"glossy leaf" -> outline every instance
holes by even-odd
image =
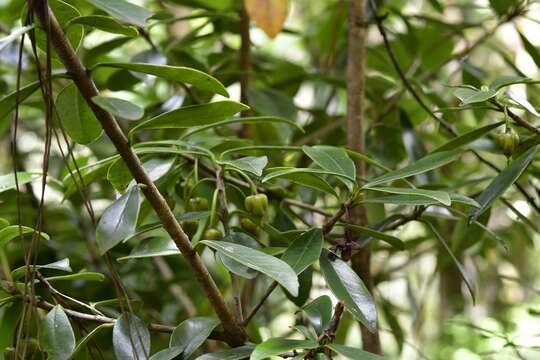
[[[330,343],[325,346],[346,358],[354,360],[381,360],[386,359],[379,355],[368,352],[361,349],[333,343]]]
[[[114,352],[118,360],[126,360],[145,359],[149,358],[150,350],[150,333],[145,323],[133,314],[126,313],[121,315],[115,323],[113,330],[113,340]]]
[[[29,268],[34,269],[50,269],[68,272],[72,272],[70,265],[69,259],[67,258],[49,264],[43,265],[37,265],[29,266]],[[11,272],[11,277],[15,280],[17,280],[23,276],[27,270],[27,266],[21,266]]]
[[[95,272],[81,272],[79,273],[47,277],[46,279],[51,282],[56,281],[77,281],[75,280],[84,281],[92,281],[101,282],[105,280],[105,276],[101,273]]]
[[[300,172],[281,173],[278,178],[291,181],[291,182],[307,187],[320,191],[333,195],[337,197],[337,195],[333,187],[325,180],[320,177],[314,173]],[[278,171],[279,168],[272,168],[273,170]]]
[[[102,63],[95,66],[122,69],[156,76],[165,80],[188,84],[205,91],[209,91],[215,93],[228,97],[228,93],[224,86],[215,78],[205,73],[195,69],[184,67],[165,65],[159,65],[147,63]],[[197,125],[204,125],[204,122]]]
[[[312,349],[318,347],[318,343],[312,340],[298,340],[277,338],[273,338],[265,341],[257,345],[251,355],[249,360],[260,360],[275,356],[298,349]]]
[[[302,272],[319,258],[324,240],[322,232],[320,229],[310,229],[292,242],[281,257],[283,261],[290,265],[293,270],[298,274],[302,273]]]
[[[131,130],[133,132],[138,130],[147,129],[180,128],[185,128],[218,122],[248,108],[243,104],[236,102],[227,100],[207,104],[186,106],[175,110],[170,111],[140,123]]]
[[[162,350],[155,354],[150,357],[150,360],[171,360],[175,359],[179,356],[181,355],[184,350],[184,348],[180,346],[175,346],[177,347],[172,347]]]
[[[39,82],[34,82],[20,88],[20,92],[15,91],[0,98],[0,134],[6,129],[9,124],[11,120],[8,116],[14,109],[17,104],[17,99],[20,104],[35,92],[39,87]],[[1,192],[1,186],[0,189]]]
[[[76,142],[82,144],[88,144],[100,137],[103,131],[101,125],[75,85],[71,83],[60,92],[56,100],[56,112],[67,134]]]
[[[134,27],[125,25],[108,16],[96,15],[90,15],[88,16],[83,16],[72,19],[68,24],[76,24],[89,26],[103,31],[111,33],[124,35],[130,37],[137,37],[139,34],[138,30]]]
[[[233,160],[222,160],[218,162],[220,165],[224,165],[232,167],[232,168],[251,173],[257,176],[262,176],[263,170],[266,166],[268,162],[268,158],[265,156],[257,157],[253,157],[245,157]]]
[[[63,360],[69,359],[72,352],[75,348],[75,336],[68,318],[60,304],[51,309],[42,321],[41,330],[40,344],[42,348],[48,355],[50,359]]]
[[[395,195],[376,197],[371,197],[363,199],[361,202],[367,204],[394,204],[399,205],[422,206],[437,205],[441,203],[436,200],[423,196],[413,195],[401,195],[397,194],[399,195]],[[450,193],[449,195],[452,203],[460,203],[469,206],[476,207],[480,207],[477,201],[471,198],[461,194],[454,193]]]
[[[137,222],[141,201],[141,192],[138,186],[133,187],[107,208],[103,214],[98,224],[96,232],[96,240],[100,249],[101,254],[103,254],[118,244],[127,237],[134,233]]]
[[[17,179],[15,179],[14,173],[4,175],[0,175],[0,193],[6,191],[11,190],[16,188],[16,183],[18,183],[19,187],[34,180],[40,176],[31,173],[25,172],[17,172]]]
[[[309,168],[280,167],[278,168],[268,168],[266,174],[261,181],[263,183],[276,178],[288,177],[292,174],[321,174],[332,175],[336,176],[343,181],[345,181],[350,185],[351,181],[348,177],[336,172],[319,169]]]
[[[205,354],[198,357],[194,360],[240,360],[246,358],[250,356],[254,349],[254,345],[243,345],[238,347],[216,352]]]
[[[454,95],[460,99],[463,105],[465,105],[482,102],[489,100],[497,95],[497,91],[493,89],[489,88],[484,90],[473,89],[469,88],[459,88],[454,91]]]
[[[455,149],[468,144],[480,138],[504,123],[504,121],[494,123],[472,130],[461,135],[451,140],[432,151],[432,154],[438,152],[447,151]]]
[[[263,273],[271,278],[275,280],[294,296],[298,296],[299,283],[295,272],[288,264],[281,260],[256,250],[241,245],[219,241],[203,240],[202,243],[248,267]]]
[[[389,172],[373,179],[363,186],[363,188],[370,188],[374,186],[394,181],[399,179],[403,179],[435,169],[454,161],[462,154],[462,150],[450,150],[448,151],[442,151],[430,154],[401,169]]]
[[[140,27],[144,27],[148,18],[152,15],[152,13],[141,7],[125,0],[86,0],[98,8],[106,12],[115,18],[123,22],[135,25]]]
[[[248,267],[241,264],[223,253],[217,253],[224,266],[231,272],[239,276],[249,279],[255,278],[258,274],[258,272]],[[233,232],[227,236],[223,239],[224,241],[238,244],[255,249],[259,250],[260,246],[258,242],[250,236],[244,233],[240,232]]]
[[[292,121],[285,118],[272,116],[259,116],[255,117],[242,117],[229,119],[202,126],[192,129],[185,134],[184,137],[190,136],[196,133],[210,129],[225,126],[231,125],[246,124],[248,125],[253,124],[285,124],[298,129],[298,130],[303,131],[302,127],[296,123]]]
[[[93,339],[96,336],[100,334],[104,331],[113,328],[114,324],[110,323],[106,323],[100,325],[96,327],[80,340],[77,344],[71,356],[71,358],[75,358],[75,355],[79,354],[85,348],[89,341]]]
[[[302,149],[306,155],[310,157],[315,163],[323,169],[329,171],[339,174],[354,181],[356,178],[356,171],[354,163],[349,157],[346,151],[342,148],[320,145],[311,147],[303,146]]]
[[[319,260],[320,267],[327,284],[334,294],[339,300],[343,301],[347,310],[371,332],[375,332],[377,319],[376,308],[371,295],[357,274],[343,261],[333,254],[324,249]]]
[[[513,184],[525,170],[531,162],[536,154],[539,148],[538,146],[533,146],[510,163],[508,167],[499,173],[491,182],[478,198],[478,202],[480,205],[480,209],[473,209],[470,213],[469,222],[476,220],[479,216],[491,206],[496,199],[503,195],[507,188]]]
[[[1,51],[5,48],[12,42],[16,40],[22,35],[34,28],[34,25],[27,25],[29,26],[25,26],[12,30],[7,36],[0,38],[0,51]]]
[[[245,6],[250,18],[255,21],[256,25],[264,31],[270,38],[274,38],[282,29],[288,14],[288,0],[245,0]]]
[[[306,314],[309,320],[317,331],[319,335],[324,329],[328,327],[332,316],[333,308],[332,300],[326,295],[322,295],[317,298],[311,302],[305,305],[302,309]]]
[[[405,245],[402,240],[394,236],[387,234],[383,232],[372,229],[371,228],[354,224],[344,224],[342,225],[350,229],[354,232],[358,232],[383,241],[388,243],[393,247],[399,250],[405,250]]]
[[[137,105],[125,100],[111,97],[95,96],[91,98],[93,102],[100,107],[113,115],[129,120],[137,120],[141,119],[144,115],[144,109],[143,109]]]
[[[147,240],[138,245],[133,249],[129,255],[118,258],[117,261],[121,262],[126,261],[132,259],[136,259],[153,257],[175,255],[181,254],[173,240],[168,237],[156,237]]]
[[[525,98],[519,95],[515,92],[511,90],[507,90],[506,94],[510,99],[530,113],[538,117],[540,117],[540,115],[533,105]]]
[[[10,225],[0,229],[0,248],[12,240],[20,236],[20,227],[17,225]],[[22,226],[22,234],[34,233],[34,229],[26,226]],[[40,232],[40,236],[47,240],[51,239],[46,233]]]
[[[197,350],[208,337],[214,329],[221,323],[216,319],[205,317],[193,317],[184,321],[174,329],[173,333],[171,334],[169,346],[172,347],[180,347],[184,349],[182,355],[185,360],[196,350]]]
[[[410,188],[384,187],[372,187],[374,188],[369,188],[369,190],[382,192],[396,194],[409,195],[425,197],[431,199],[435,200],[440,203],[447,206],[451,206],[451,200],[450,196],[447,192],[441,191],[424,189]]]

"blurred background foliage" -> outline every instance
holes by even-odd
[[[380,332],[384,352],[392,359],[540,359],[540,269],[538,265],[539,165],[536,159],[519,181],[533,199],[526,199],[514,186],[479,221],[507,245],[503,246],[492,235],[441,207],[432,207],[425,214],[449,243],[453,251],[477,286],[474,304],[456,268],[429,228],[418,222],[409,222],[391,233],[406,243],[404,252],[381,243],[373,244],[374,297],[378,306]],[[481,106],[463,110],[452,86],[468,84],[479,88],[504,75],[523,76],[538,80],[540,57],[540,4],[534,1],[491,0],[407,1],[376,1],[396,59],[411,84],[437,116],[442,116],[461,133],[505,119],[503,114]],[[250,85],[246,95],[253,114],[284,117],[304,127],[304,133],[279,123],[251,126],[248,140],[235,138],[237,128],[214,129],[198,134],[194,141],[217,152],[240,145],[345,145],[347,30],[347,2],[339,0],[290,0],[285,26],[273,39],[252,22]],[[191,67],[213,75],[226,86],[233,99],[240,100],[240,18],[237,0],[141,0],[135,2],[153,13],[144,30],[132,28],[119,35],[74,23],[67,28],[75,43],[81,41],[78,53],[105,94],[128,100],[144,108],[145,115],[156,115],[174,108],[222,98],[218,95],[125,70],[93,66],[106,62],[145,62]],[[367,42],[366,98],[367,154],[393,170],[418,159],[450,139],[435,120],[426,113],[405,88],[389,58],[370,9]],[[208,316],[213,313],[181,255],[161,258],[123,261],[114,264],[136,306],[142,305],[141,316],[148,322],[176,324],[195,313]],[[37,263],[45,264],[69,257],[73,271],[107,272],[93,244],[94,233],[78,193],[70,184],[62,154],[53,146],[46,193],[44,230],[52,239],[41,243]],[[453,189],[475,198],[487,185],[496,173],[468,152],[458,161],[416,177],[416,183]],[[21,108],[17,146],[19,167],[31,172],[41,172],[44,143],[42,100],[37,92],[26,100]],[[281,291],[276,291],[248,329],[252,339],[286,336],[301,315]],[[103,281],[76,280],[56,283],[59,290],[89,302],[116,298],[110,279]],[[116,196],[105,166],[85,175],[95,211],[99,216]],[[159,184],[178,213],[185,211],[185,187],[191,176],[192,166],[177,166],[174,176],[165,176]],[[0,48],[0,95],[14,92],[17,80],[18,41]],[[115,154],[115,150],[105,135],[88,145],[70,144],[80,167]],[[25,1],[0,0],[0,30],[2,37],[21,24]],[[0,174],[9,174],[13,169],[9,128],[13,113],[0,111]],[[301,201],[331,212],[339,205],[333,197],[305,187],[289,186],[285,190]],[[40,184],[34,181],[21,194],[22,217],[29,225],[35,221]],[[490,134],[469,145],[502,169],[507,161]],[[283,232],[301,224],[289,208],[272,201],[273,225]],[[348,313],[343,319],[337,337],[341,342],[361,348],[360,328]],[[267,152],[271,166],[306,166],[306,157],[296,152]],[[16,191],[0,192],[0,216],[12,224],[17,224]],[[202,254],[220,288],[230,295],[230,280],[226,270],[206,251]],[[511,89],[534,105],[540,104],[538,84],[513,84]],[[23,53],[21,84],[35,81],[34,64],[28,44]],[[58,8],[71,5],[84,15],[105,15],[85,0],[65,0]],[[157,140],[180,136],[184,130],[167,129],[140,133],[140,140]],[[146,236],[116,246],[111,252],[113,260],[129,254]],[[5,248],[13,269],[23,264],[23,248],[13,243]],[[310,298],[329,293],[320,275],[314,274]],[[382,205],[368,206],[371,225],[385,218]],[[105,359],[111,357],[110,333],[97,340]],[[241,209],[244,194],[231,186],[228,201]],[[1,325],[18,312],[15,306],[0,308]],[[152,223],[151,209],[143,202],[139,224]],[[314,224],[322,224],[321,216],[302,209],[300,216]],[[203,182],[194,192],[211,200],[212,186]],[[167,346],[167,335],[152,334],[153,348]],[[412,207],[386,205],[387,212],[408,213]],[[520,108],[515,112],[538,125],[538,118]],[[0,324],[0,345],[9,344],[11,340]],[[261,294],[269,283],[261,279],[253,294]],[[523,141],[531,134],[516,127]],[[60,79],[54,89],[59,91],[66,82]],[[116,307],[102,307],[114,316]],[[127,129],[131,124],[123,118],[120,124]],[[217,343],[209,342],[208,349],[217,349]],[[369,177],[377,173],[376,169],[369,168]]]

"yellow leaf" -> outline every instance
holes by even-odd
[[[264,31],[269,37],[274,38],[282,29],[288,14],[288,0],[245,0],[245,4],[246,10],[250,18],[255,21],[256,25]]]

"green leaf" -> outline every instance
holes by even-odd
[[[534,83],[535,81],[529,78],[520,76],[500,76],[502,77],[497,77],[489,86],[493,89],[498,90],[504,87],[515,84],[521,84]]]
[[[522,42],[523,46],[534,62],[539,69],[540,67],[540,52],[537,47],[533,44],[520,32],[519,31],[520,38]]]
[[[450,196],[447,192],[441,191],[423,189],[411,188],[384,187],[373,187],[368,190],[390,193],[395,194],[410,195],[426,197],[435,200],[440,203],[446,206],[451,206],[451,200]]]
[[[302,149],[306,155],[310,157],[315,163],[323,169],[340,174],[353,181],[356,179],[356,171],[354,163],[349,157],[345,149],[331,146],[317,145],[319,146],[303,146]]]
[[[0,98],[0,135],[6,129],[9,124],[10,118],[7,117],[17,105],[17,100],[21,103],[25,100],[36,91],[39,87],[39,82],[34,82],[20,88],[17,96],[17,90]]]
[[[193,129],[189,131],[183,135],[184,138],[193,134],[213,128],[226,126],[230,125],[247,124],[271,124],[275,123],[280,124],[285,124],[294,127],[303,132],[303,128],[296,123],[288,119],[279,117],[269,116],[258,116],[256,117],[242,117],[224,120],[211,124],[198,127]]]
[[[501,121],[471,130],[451,140],[432,151],[432,154],[439,152],[452,150],[468,144],[478,139],[504,123],[504,121]]]
[[[0,229],[0,248],[6,244],[20,235],[20,227],[17,225],[10,225]],[[22,226],[22,233],[25,234],[32,233],[35,231],[33,228]],[[46,233],[40,232],[41,237],[47,240],[51,239]]]
[[[513,91],[509,90],[505,93],[511,100],[532,114],[538,117],[540,117],[540,115],[533,105],[529,102],[526,98],[522,97]]]
[[[236,244],[219,241],[203,240],[202,243],[248,267],[263,273],[271,278],[275,280],[294,296],[298,296],[299,283],[295,272],[288,264],[281,260],[257,250],[252,249],[248,247]]]
[[[0,193],[6,191],[16,188],[15,173],[10,173],[12,174],[0,175]],[[19,187],[36,179],[40,176],[38,175],[26,172],[17,172],[17,182]]]
[[[485,90],[481,90],[468,88],[459,88],[454,91],[454,95],[460,99],[463,105],[467,105],[469,104],[483,102],[489,100],[497,95],[497,90],[489,88]]]
[[[182,355],[183,359],[187,359],[194,351],[198,349],[211,333],[220,323],[217,319],[205,317],[193,317],[184,321],[174,329],[173,333],[171,334],[169,346],[172,347],[182,347],[183,351]]]
[[[194,360],[240,360],[246,358],[250,356],[254,349],[254,345],[242,345],[242,346],[218,352],[210,353],[199,356]]]
[[[283,174],[278,178],[281,178],[303,186],[307,187],[330,194],[337,197],[337,194],[332,186],[328,182],[317,175],[318,174],[297,172],[295,173],[287,173]],[[277,170],[281,168],[272,168],[272,171]]]
[[[105,276],[101,273],[95,272],[81,272],[79,273],[49,277],[45,278],[49,281],[73,281],[77,280],[86,281],[92,281],[101,282],[105,280]]]
[[[103,254],[118,244],[127,237],[134,234],[141,203],[141,192],[139,186],[133,186],[123,195],[109,206],[104,212],[98,224],[96,232],[96,240],[100,249],[101,254]]]
[[[187,128],[220,121],[248,108],[247,106],[237,102],[227,100],[199,105],[186,106],[175,110],[170,111],[140,123],[131,130],[131,132],[144,129],[182,128]]]
[[[289,264],[296,274],[300,274],[320,257],[322,246],[324,241],[322,231],[316,228],[307,231],[292,242],[281,257],[281,260]]]
[[[354,360],[381,360],[385,358],[382,356],[365,351],[361,350],[361,349],[333,343],[330,343],[325,346],[337,353],[347,358]]]
[[[115,18],[123,22],[142,27],[144,27],[148,18],[153,15],[152,13],[141,7],[124,0],[86,0],[98,8],[104,11]]]
[[[112,328],[115,325],[111,323],[106,323],[100,325],[96,327],[79,341],[70,358],[72,359],[84,349],[90,340],[92,340],[96,335],[100,334],[105,330]]]
[[[2,38],[0,38],[0,51],[1,51],[5,48],[12,42],[16,40],[22,35],[34,28],[34,25],[27,25],[29,26],[24,26],[13,30],[10,34]]]
[[[50,269],[68,272],[72,272],[70,265],[69,259],[67,258],[49,264],[43,265],[34,265],[29,267],[33,269]],[[18,280],[20,278],[25,274],[27,267],[25,266],[21,266],[11,272],[11,276],[14,280]]]
[[[391,182],[399,179],[403,179],[435,169],[454,161],[458,157],[462,154],[462,150],[456,149],[455,150],[443,151],[429,154],[401,169],[389,172],[373,179],[363,186],[362,188],[370,188],[377,185]]]
[[[207,91],[219,94],[228,97],[229,95],[223,84],[213,77],[201,71],[192,68],[175,66],[151,64],[149,63],[101,63],[96,65],[96,67],[103,67],[116,68],[153,75],[165,80],[193,85],[195,87]],[[205,122],[196,125],[205,125]]]
[[[108,16],[96,15],[92,15],[88,16],[81,16],[73,19],[69,21],[69,25],[76,24],[89,26],[106,32],[117,34],[125,35],[129,37],[137,37],[139,34],[138,30],[134,27],[125,25]]]
[[[302,308],[306,314],[309,320],[317,331],[318,334],[321,334],[324,329],[328,327],[332,316],[333,306],[332,301],[328,295],[322,295],[317,298]]]
[[[129,120],[137,120],[141,119],[144,115],[144,109],[143,109],[137,105],[125,100],[111,97],[97,96],[92,97],[92,101],[101,108],[116,116]]]
[[[440,202],[430,198],[424,196],[412,195],[392,195],[388,196],[365,198],[360,202],[367,204],[394,204],[399,205],[420,206],[424,206],[435,205],[440,204]],[[452,203],[457,202],[469,206],[476,207],[480,207],[477,201],[471,198],[461,194],[455,193],[450,193],[449,195]]]
[[[103,131],[101,125],[75,85],[71,83],[60,92],[56,100],[56,113],[60,120],[67,134],[76,142],[82,144],[88,144],[100,137]]]
[[[172,347],[162,350],[155,354],[150,357],[150,360],[171,360],[175,359],[180,355],[181,355],[184,349],[183,347],[175,346],[177,347]]]
[[[42,349],[48,354],[48,358],[51,359],[60,360],[69,359],[72,352],[75,348],[75,338],[74,333],[68,318],[60,304],[51,309],[42,321],[40,343]]]
[[[113,340],[114,352],[118,360],[126,360],[145,359],[149,358],[150,350],[150,333],[143,321],[133,314],[123,313],[115,323],[113,330]]]
[[[273,179],[282,177],[289,178],[291,174],[323,174],[332,175],[336,176],[342,180],[348,181],[349,185],[352,181],[347,177],[339,173],[334,172],[321,169],[307,168],[283,167],[278,167],[276,168],[270,168],[266,169],[267,173],[260,182],[264,183]]]
[[[253,157],[249,156],[233,160],[224,160],[218,161],[218,164],[232,167],[232,168],[251,173],[257,176],[262,176],[263,170],[266,166],[268,162],[268,158],[265,156],[257,157]]]
[[[173,240],[168,237],[155,237],[144,241],[134,248],[128,256],[121,257],[116,260],[119,262],[126,261],[132,259],[136,259],[163,256],[176,255],[181,254]]]
[[[298,340],[277,338],[273,338],[263,342],[257,345],[251,355],[249,360],[260,360],[268,358],[272,356],[276,356],[297,349],[312,349],[318,347],[318,343],[312,340]]]
[[[532,147],[510,163],[508,167],[499,173],[482,193],[478,198],[478,202],[480,205],[480,209],[474,209],[470,212],[469,219],[469,223],[475,221],[478,217],[480,215],[490,207],[497,198],[504,194],[507,188],[515,182],[525,170],[534,158],[539,148],[539,145]]]
[[[396,249],[401,250],[405,250],[405,244],[398,238],[394,236],[363,226],[352,224],[338,224],[352,230],[369,236],[386,242]]]
[[[255,278],[258,274],[258,272],[239,263],[233,259],[223,253],[217,253],[224,266],[231,272],[239,276],[249,279]],[[250,236],[244,233],[240,232],[233,232],[227,236],[223,240],[227,242],[239,244],[253,249],[259,250],[260,246],[258,242]]]
[[[474,304],[475,301],[475,287],[473,281],[469,277],[466,271],[454,254],[441,234],[440,234],[432,223],[427,221],[424,221],[428,226],[437,239],[443,246],[458,269],[462,278],[464,281],[471,295]]]
[[[357,274],[343,261],[334,254],[324,249],[319,259],[320,267],[327,284],[333,293],[339,300],[343,301],[347,310],[371,332],[376,332],[376,323],[377,317],[375,304],[369,292]]]

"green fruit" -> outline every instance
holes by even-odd
[[[189,211],[205,211],[209,209],[209,204],[207,199],[205,198],[199,197],[195,197],[190,199],[189,200],[185,208]]]
[[[243,229],[247,232],[253,234],[253,235],[257,235],[258,233],[258,229],[259,229],[258,225],[248,218],[243,218],[240,220],[240,224],[242,228]]]
[[[498,133],[496,137],[497,142],[499,146],[503,152],[506,156],[510,156],[514,153],[517,148],[519,144],[519,135],[510,127],[506,127],[506,131]]]
[[[244,204],[247,211],[251,214],[260,217],[264,216],[266,212],[268,205],[268,197],[264,194],[259,194],[255,195],[252,195],[245,198]]]
[[[188,237],[191,238],[194,236],[197,231],[198,227],[198,221],[188,220],[187,221],[183,221],[181,225],[183,227],[182,228]]]
[[[214,228],[210,228],[206,230],[204,234],[204,239],[207,240],[219,240],[223,238],[223,233],[219,230]]]

